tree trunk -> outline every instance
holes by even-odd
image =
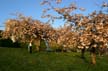
[[[48,51],[48,52],[52,51],[49,45],[49,43],[47,39],[44,39],[44,40],[46,47],[46,51]]]
[[[81,57],[84,58],[85,58],[85,47],[81,49]]]
[[[97,48],[93,47],[91,49],[91,63],[95,65],[96,63],[96,49]]]
[[[91,53],[91,63],[95,65],[96,63],[96,54],[95,53]]]
[[[40,39],[36,39],[35,42],[36,47],[36,51],[39,51],[40,49]]]

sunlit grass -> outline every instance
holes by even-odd
[[[108,56],[97,57],[97,63],[96,65],[92,65],[90,62],[90,57],[89,53],[86,53],[86,57],[85,59],[81,59],[80,57],[80,53],[76,53],[70,52],[72,53],[55,52],[35,52],[31,54],[30,55],[27,51],[27,49],[21,48],[0,48],[0,71],[107,71],[108,69]]]

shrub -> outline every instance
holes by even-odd
[[[12,43],[11,39],[0,39],[0,47],[13,47],[13,41]]]
[[[20,47],[21,43],[19,42],[18,41],[13,43],[11,39],[7,38],[9,39],[0,39],[0,47],[18,47],[16,48]]]

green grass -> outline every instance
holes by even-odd
[[[89,53],[86,53],[86,59],[81,59],[80,57],[80,53],[64,53],[60,52],[62,53],[52,52],[35,52],[31,54],[30,55],[27,51],[27,49],[21,48],[0,48],[0,71],[108,71],[108,56],[97,57],[97,64],[95,65],[90,64],[90,57]]]

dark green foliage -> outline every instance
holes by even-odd
[[[0,47],[13,47],[14,46],[12,41],[10,40],[12,39],[0,39]]]
[[[0,30],[0,38],[2,38],[2,34],[3,30]]]
[[[27,48],[28,47],[28,43],[22,43],[24,42],[20,43],[20,47],[23,48]]]
[[[0,47],[13,47],[17,48],[22,47],[26,47],[27,45],[28,44],[18,42],[14,42],[14,44],[11,39],[0,39]]]
[[[13,47],[18,47],[16,48],[20,47],[21,43],[17,42],[15,42],[14,44],[13,42]]]

